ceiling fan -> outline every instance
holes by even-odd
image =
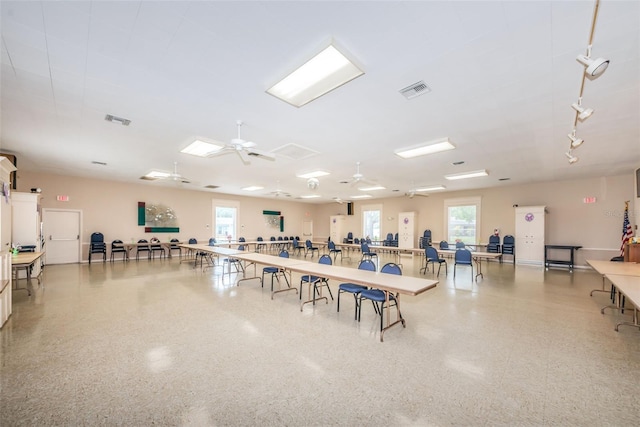
[[[275,161],[275,156],[271,153],[257,149],[256,148],[256,143],[244,140],[241,137],[241,128],[243,124],[242,120],[236,120],[237,128],[237,138],[232,139],[232,140],[219,150],[211,154],[211,156],[215,156],[235,152],[241,159],[245,165],[250,164],[250,156],[256,157],[268,160]]]
[[[173,181],[180,184],[188,184],[192,181],[178,173],[177,162],[174,162],[174,166],[173,173],[164,172],[158,171],[152,171],[148,174],[140,178],[142,179],[147,180],[160,180]]]
[[[350,181],[344,181],[344,183],[346,183],[351,182],[351,186],[353,186],[359,183],[361,183],[371,185],[376,184],[375,182],[367,180],[361,172],[360,174],[360,162],[356,162],[356,173],[352,175],[352,177]]]
[[[415,196],[426,197],[430,197],[426,194],[422,194],[413,190],[408,191],[410,192],[405,193],[405,196],[409,197],[411,199],[415,197]]]
[[[280,189],[279,181],[276,190],[268,194],[270,194],[276,197],[291,197],[291,194]]]
[[[337,203],[339,204],[343,204],[345,202],[340,198],[338,197],[334,197],[332,200]]]

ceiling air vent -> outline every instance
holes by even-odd
[[[424,81],[420,81],[398,91],[407,99],[412,99],[423,94],[430,92],[431,90]]]
[[[205,186],[204,187],[204,188],[211,189],[216,189],[220,187],[216,185],[207,185]]]
[[[293,160],[301,160],[318,154],[318,152],[314,150],[293,143],[289,143],[272,151],[273,154],[275,154],[286,157]]]
[[[124,126],[128,126],[131,122],[131,120],[107,114],[105,117],[105,120],[111,122],[117,122]]]

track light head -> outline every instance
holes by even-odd
[[[581,107],[578,103],[574,103],[570,106],[578,113],[578,119],[582,121],[586,120],[588,118],[593,114],[594,110],[590,108],[585,108]]]
[[[573,149],[577,148],[581,145],[583,144],[584,140],[576,137],[575,134],[575,130],[572,134],[568,134],[568,137],[571,141],[570,145],[571,149]]]
[[[569,151],[565,153],[565,155],[568,159],[569,164],[573,164],[577,162],[580,159],[577,157],[572,155],[572,153],[570,149]]]
[[[602,74],[606,70],[608,66],[610,61],[606,59],[602,58],[592,59],[588,56],[584,55],[578,55],[577,60],[586,67],[585,72],[588,76],[593,77],[597,77]]]

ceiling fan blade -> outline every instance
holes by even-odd
[[[247,153],[243,150],[236,150],[236,152],[241,159],[242,161],[245,165],[249,165],[251,163]]]
[[[247,148],[245,151],[251,156],[259,157],[264,159],[267,160],[275,161],[275,157],[276,156],[271,153],[253,148]]]

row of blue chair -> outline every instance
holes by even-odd
[[[354,319],[361,320],[361,314],[362,300],[371,300],[375,311],[380,317],[380,324],[381,332],[384,326],[383,317],[386,301],[385,294],[382,290],[376,289],[371,289],[365,286],[351,283],[343,283],[339,285],[337,307],[338,313],[340,309],[340,295],[343,293],[350,293],[354,296],[355,308]],[[299,297],[301,300],[303,287],[306,283],[309,293],[313,292],[314,301],[315,303],[315,296],[321,294],[321,288],[326,287],[332,300],[334,299],[329,284],[329,280],[325,277],[313,275],[303,275],[300,282]],[[278,267],[273,266],[263,267],[261,282],[264,288],[264,279],[266,274],[271,274],[271,290],[273,293],[274,277],[279,283],[279,275],[283,276],[288,287],[291,287],[284,270]],[[384,273],[402,275],[402,270],[396,263],[389,263],[382,267],[381,272]],[[371,259],[363,259],[357,267],[362,270],[376,271],[376,267]],[[404,322],[397,301],[397,295],[391,294],[389,297],[390,307],[396,306],[398,318]],[[330,255],[325,254],[320,257],[318,263],[326,265],[332,265],[332,261]],[[289,258],[289,254],[285,249],[279,253],[279,257]]]

